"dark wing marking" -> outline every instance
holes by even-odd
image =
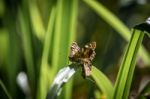
[[[80,51],[80,47],[78,46],[76,42],[73,42],[70,48],[70,53],[69,57],[70,61],[75,62],[76,62],[76,61],[79,56]]]
[[[87,44],[84,46],[84,52],[83,50],[84,56],[84,57],[89,58],[90,62],[91,61],[95,58],[96,52],[95,54],[96,42],[92,42]]]

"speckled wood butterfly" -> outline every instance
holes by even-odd
[[[91,42],[87,44],[82,48],[80,48],[76,42],[73,42],[70,48],[70,52],[69,59],[71,62],[80,64],[82,67],[82,75],[85,79],[86,76],[90,76],[91,75],[92,63],[91,63],[93,59],[94,59],[96,54],[95,51],[96,46],[96,42]]]

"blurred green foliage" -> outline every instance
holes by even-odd
[[[139,2],[140,0],[135,1],[133,0],[112,0],[105,2],[103,0],[91,1],[85,0],[81,1],[77,0],[0,0],[0,79],[2,83],[2,88],[0,89],[0,96],[3,99],[6,97],[10,99],[10,95],[14,99],[20,98],[23,99],[27,98],[34,99],[36,98],[41,99],[45,98],[48,90],[58,70],[69,63],[68,57],[70,45],[73,41],[77,41],[79,45],[83,45],[91,41],[97,41],[96,56],[93,64],[102,71],[114,82],[116,77],[121,58],[125,48],[126,41],[129,41],[130,36],[130,32],[127,27],[131,28],[136,24],[142,22],[150,15],[149,8],[150,10],[150,5],[149,1],[143,3]],[[61,97],[61,99],[76,99],[81,97],[84,99],[94,96],[95,85],[88,83],[79,76],[81,75],[76,75],[74,79],[63,90]],[[150,45],[150,40],[145,36],[141,53],[137,61],[137,68],[140,72],[142,76],[140,76],[141,80],[145,77],[145,72],[141,72],[146,68],[150,69],[149,68],[149,56],[148,52],[150,51],[149,43]],[[28,78],[28,86],[30,90],[29,92],[24,92],[23,90],[17,82],[18,74],[23,71],[26,73]],[[2,89],[7,89],[7,94],[4,94],[4,90],[1,90]],[[132,87],[131,92],[136,92]],[[136,79],[132,82],[134,83],[138,80]],[[139,86],[137,90],[141,90]],[[140,86],[143,86],[142,82]],[[146,47],[147,49],[143,48]],[[81,92],[82,94],[78,93]]]

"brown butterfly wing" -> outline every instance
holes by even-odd
[[[87,44],[86,43],[85,48],[89,48],[90,49],[95,50],[96,46],[96,42],[91,42]]]
[[[86,44],[83,51],[84,55],[85,58],[89,58],[90,62],[91,61],[95,58],[96,52],[95,54],[96,42],[92,42],[87,44]]]
[[[70,48],[70,51],[69,60],[73,62],[77,62],[77,58],[79,57],[80,49],[80,48],[77,44],[76,42],[73,42]]]

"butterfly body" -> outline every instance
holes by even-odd
[[[82,48],[79,47],[76,42],[73,42],[71,46],[70,51],[69,60],[74,63],[76,63],[82,65],[82,74],[85,79],[86,76],[90,76],[91,73],[92,63],[91,63],[93,59],[94,59],[96,54],[95,51],[96,46],[96,42],[92,42],[87,44]]]

